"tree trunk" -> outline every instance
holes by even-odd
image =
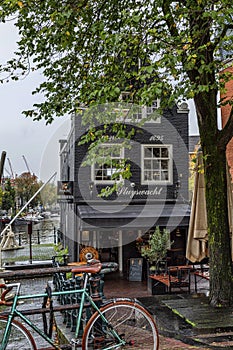
[[[210,303],[214,306],[226,306],[232,304],[232,268],[230,244],[230,239],[228,215],[227,198],[226,165],[226,160],[225,151],[216,151],[216,145],[212,145],[212,149],[205,152],[208,156],[206,157],[205,166],[206,192],[207,217],[208,225],[209,248],[210,266]]]
[[[233,304],[232,281],[232,267],[230,241],[229,223],[228,214],[227,184],[226,171],[226,147],[220,146],[218,139],[219,132],[217,127],[216,104],[216,100],[213,94],[209,104],[203,103],[206,96],[195,101],[198,117],[204,165],[206,196],[207,219],[208,225],[208,243],[209,253],[210,275],[210,303],[214,306],[228,306]]]

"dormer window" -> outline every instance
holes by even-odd
[[[136,113],[134,113],[134,119],[140,121],[145,118],[145,122],[154,123],[160,123],[161,121],[161,117],[158,113],[158,110],[160,106],[160,100],[158,99],[155,100],[151,102],[153,103],[149,106],[146,106],[138,107],[138,112]]]
[[[150,106],[144,106],[134,105],[130,97],[130,93],[128,92],[122,92],[120,96],[120,100],[125,103],[128,103],[120,107],[114,108],[114,111],[118,113],[117,118],[117,120],[121,122],[126,121],[124,122],[134,123],[132,122],[138,123],[144,120],[146,124],[147,123],[161,123],[161,116],[158,110],[160,106],[160,100],[158,99],[154,100]]]
[[[161,121],[161,117],[158,111],[158,110],[160,106],[160,100],[158,99],[154,100],[150,106],[145,106],[135,105],[133,104],[131,99],[130,98],[130,93],[128,92],[122,92],[121,97],[121,101],[129,103],[129,105],[127,105],[121,109],[120,107],[116,109],[120,115],[116,117],[119,121],[134,122],[138,123],[144,120],[146,124],[147,123],[160,123]]]

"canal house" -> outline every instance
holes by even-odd
[[[90,256],[99,257],[101,261],[109,261],[118,263],[120,272],[128,278],[130,261],[142,263],[139,244],[147,245],[150,235],[154,232],[156,227],[169,230],[171,243],[167,252],[167,259],[172,264],[183,264],[185,260],[186,240],[187,236],[190,212],[188,189],[189,168],[188,133],[188,105],[183,103],[161,112],[159,108],[159,101],[154,101],[150,107],[138,107],[136,116],[135,110],[132,116],[126,117],[129,107],[120,108],[112,107],[118,113],[117,122],[125,125],[128,132],[133,131],[128,143],[116,138],[111,132],[106,142],[102,142],[99,146],[101,152],[89,162],[84,163],[90,144],[81,142],[83,135],[90,133],[91,127],[83,122],[86,110],[82,110],[71,118],[70,132],[66,140],[60,140],[60,180],[58,184],[58,192],[61,211],[61,231],[63,245],[69,247],[70,261],[80,261],[86,248],[90,252]],[[127,179],[116,176],[117,165],[123,159],[127,159],[130,166],[131,177]],[[101,191],[110,189],[117,183],[115,190],[108,195],[102,196]],[[96,130],[103,130],[104,124],[97,122]],[[145,122],[141,123],[142,115],[146,115]],[[97,162],[101,156],[103,162]]]

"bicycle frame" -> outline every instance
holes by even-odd
[[[37,333],[45,340],[50,344],[55,347],[55,349],[59,350],[61,346],[54,344],[53,340],[36,326],[30,319],[23,314],[25,310],[21,311],[17,309],[17,305],[18,301],[23,300],[41,298],[49,296],[47,293],[36,294],[32,295],[20,295],[20,283],[16,283],[14,284],[8,284],[7,287],[16,287],[16,291],[11,308],[8,314],[8,318],[1,345],[0,346],[0,350],[4,350],[7,345],[9,339],[11,328],[11,324],[14,318],[18,317],[22,320],[33,330]],[[85,302],[87,299],[92,308],[99,313],[103,321],[106,325],[110,324],[102,313],[100,309],[96,304],[93,298],[89,294],[87,290],[87,284],[89,277],[89,273],[84,273],[84,283],[83,288],[73,290],[54,292],[52,292],[52,297],[70,294],[80,293],[81,299],[78,307],[78,311],[77,324],[75,334],[75,339],[77,339],[79,334],[81,322],[82,314],[85,306]],[[123,346],[125,342],[117,333],[114,329],[110,329],[113,335]],[[64,306],[63,311],[69,308]],[[117,346],[115,347],[119,346],[119,342]],[[41,311],[37,313],[41,313]],[[54,307],[55,312],[56,311]],[[113,349],[113,347],[110,348]]]

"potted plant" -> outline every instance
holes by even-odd
[[[170,242],[170,233],[167,229],[159,230],[161,229],[157,226],[154,232],[149,239],[147,245],[141,247],[141,255],[146,259],[147,259],[149,266],[149,272],[152,273],[159,272],[159,264],[163,261],[166,256],[167,252],[167,249],[169,249],[171,243]]]

